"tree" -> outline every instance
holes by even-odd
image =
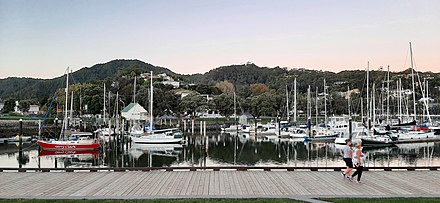
[[[256,96],[270,91],[269,87],[267,87],[267,85],[260,83],[256,83],[258,84],[252,84],[250,88],[250,90],[253,96]]]
[[[233,84],[231,82],[227,81],[223,81],[218,83],[214,86],[217,87],[219,89],[224,93],[231,93],[235,92],[235,88]]]
[[[28,100],[23,100],[19,102],[19,108],[21,112],[28,112],[30,108],[30,104],[33,103],[32,101]]]
[[[347,105],[348,107],[348,100],[346,99],[342,96],[335,93],[332,93],[330,96],[330,100],[329,105],[330,103],[330,108],[327,108],[330,110],[329,114],[333,114],[338,115],[347,114],[348,112]],[[352,109],[353,107],[355,105],[352,105]]]
[[[251,105],[252,113],[255,117],[266,116],[276,116],[280,113],[281,107],[282,97],[272,90],[271,92],[266,92],[262,94],[257,96],[251,97]]]
[[[12,111],[14,111],[15,104],[15,100],[13,99],[9,99],[4,102],[4,106],[2,110],[3,113],[8,113]]]
[[[154,107],[154,111],[153,113],[157,116],[168,114],[171,114],[179,111],[178,107],[180,101],[180,97],[177,95],[166,86],[164,86],[161,84],[157,86],[155,83],[153,103]]]
[[[188,95],[183,98],[182,99],[179,106],[180,106],[180,109],[185,112],[189,115],[195,116],[197,112],[200,112],[207,109],[208,106],[207,105],[206,97],[203,97],[198,94],[192,94]]]
[[[226,117],[232,115],[234,111],[234,108],[233,103],[234,103],[233,99],[233,94],[229,93],[223,93],[219,95],[215,97],[214,97],[213,101],[215,104],[215,108],[218,110],[220,114],[226,116]]]

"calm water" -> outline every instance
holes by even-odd
[[[56,167],[60,168],[69,167],[150,167],[173,166],[232,166],[236,165],[255,166],[343,166],[339,151],[339,147],[332,143],[304,143],[299,140],[285,139],[264,140],[251,136],[235,136],[226,134],[207,135],[204,139],[199,136],[189,140],[187,145],[133,145],[127,150],[107,150],[94,153],[80,154],[71,154],[75,151],[67,151],[55,154],[45,151],[39,153],[37,143],[24,143],[23,158],[19,159],[18,146],[14,143],[0,144],[0,167],[21,167],[25,168],[36,167]],[[432,143],[421,143],[400,145],[396,147],[375,149],[363,149],[367,156],[367,166],[440,166],[440,142]]]

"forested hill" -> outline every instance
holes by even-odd
[[[258,83],[266,84],[269,88],[277,90],[283,90],[287,84],[292,89],[294,78],[298,79],[297,80],[298,91],[304,93],[310,84],[312,90],[319,88],[322,92],[323,84],[325,78],[330,91],[345,91],[349,88],[362,88],[365,84],[366,71],[356,70],[344,71],[337,73],[325,71],[311,70],[300,68],[291,69],[276,67],[272,68],[264,67],[260,67],[252,63],[236,65],[224,66],[213,69],[203,74],[183,75],[177,74],[166,68],[156,66],[137,60],[114,60],[109,62],[80,69],[71,75],[71,84],[80,83],[93,83],[102,85],[103,80],[110,81],[116,81],[123,76],[133,76],[142,73],[152,71],[156,74],[165,73],[180,81],[198,84],[209,85],[214,85],[219,82],[227,80],[235,85],[238,93],[248,91],[250,85]],[[0,79],[0,100],[12,99],[17,100],[30,99],[47,100],[57,89],[65,86],[65,75],[52,79],[12,78]],[[397,78],[401,78],[405,88],[410,88],[411,83],[410,70],[391,73],[391,87],[395,88]],[[374,82],[379,87],[384,83],[386,74],[386,71],[370,71],[370,88]],[[430,89],[440,86],[440,73],[420,73],[422,82],[424,77],[428,78]]]
[[[154,71],[156,74],[161,73],[165,73],[172,76],[178,76],[167,68],[159,67],[137,60],[114,60],[109,62],[101,64],[97,64],[91,67],[86,67],[74,72],[70,75],[71,79],[69,79],[70,83],[84,83],[86,82],[93,83],[119,76],[119,75],[130,74],[134,73],[139,74],[143,72]],[[0,98],[4,100],[10,98],[19,100],[24,99],[31,99],[48,97],[54,93],[57,89],[65,86],[65,74],[59,77],[51,79],[45,79],[23,78],[12,77],[4,79],[0,79]]]
[[[322,91],[324,78],[326,81],[326,85],[329,86],[329,91],[346,91],[348,87],[349,89],[357,88],[361,89],[365,87],[366,77],[366,72],[363,70],[347,70],[337,73],[326,71],[316,70],[312,70],[301,68],[284,68],[276,67],[272,68],[264,67],[260,67],[252,63],[247,64],[224,66],[214,69],[204,74],[198,74],[186,76],[189,81],[197,83],[213,85],[218,82],[226,80],[232,83],[237,87],[237,91],[244,90],[247,86],[258,83],[262,83],[267,85],[273,89],[284,89],[286,85],[292,88],[295,77],[297,80],[297,87],[299,92],[306,92],[309,85],[312,90],[318,88]],[[411,88],[410,68],[402,72],[390,72],[390,87],[395,88],[397,79],[401,77],[404,88]],[[375,83],[378,88],[386,81],[387,72],[382,70],[370,71],[370,87]],[[427,78],[430,83],[430,89],[440,85],[440,74],[429,72],[419,73],[421,82],[423,82],[423,78]]]
[[[218,82],[227,80],[235,84],[247,84],[264,83],[268,83],[274,80],[287,73],[287,69],[283,69],[278,67],[273,68],[261,67],[251,63],[240,65],[233,65],[220,67],[212,70],[204,74],[197,77],[189,77],[195,80],[194,82],[209,84],[214,84]]]

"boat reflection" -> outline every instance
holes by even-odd
[[[338,145],[331,142],[303,142],[303,138],[295,139],[263,136],[251,134],[226,134],[214,133],[205,135],[189,134],[185,135],[186,144],[126,144],[119,146],[113,143],[101,151],[80,151],[70,150],[48,151],[38,151],[38,144],[24,144],[20,157],[19,148],[14,144],[0,144],[0,165],[6,167],[12,167],[17,166],[32,167],[57,167],[144,167],[189,166],[311,166],[343,166],[340,150],[344,145]],[[377,148],[362,148],[367,158],[367,166],[431,166],[440,164],[440,142],[400,144],[393,147]],[[29,156],[30,161],[26,161],[26,156]]]
[[[39,160],[43,157],[50,158],[48,159],[53,159],[55,165],[54,166],[56,169],[58,166],[58,162],[63,163],[65,168],[70,167],[87,167],[98,166],[103,162],[101,161],[100,160],[100,151],[98,150],[43,150],[41,151],[40,151],[38,156]]]
[[[41,152],[40,150],[39,156],[58,156],[63,157],[61,156],[78,155],[93,155],[97,158],[100,153],[100,151],[98,150],[42,150]]]
[[[179,162],[179,156],[183,151],[183,144],[133,144],[129,151],[132,158],[136,159],[136,167],[156,167],[169,166],[175,161]]]

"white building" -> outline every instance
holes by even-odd
[[[157,76],[165,80],[169,80],[173,81],[173,78],[167,75],[165,74],[167,73],[160,73],[162,74],[158,74]]]
[[[128,120],[145,120],[148,118],[149,118],[148,112],[146,111],[144,107],[137,103],[130,103],[129,105],[124,108],[121,112],[122,117],[126,118]]]
[[[212,95],[206,94],[200,94],[201,97],[205,97],[207,101],[209,101],[213,100],[213,99]]]
[[[198,113],[198,117],[199,116],[202,118],[223,118],[225,117],[220,114],[219,113],[218,111],[214,110],[206,110],[200,113]]]
[[[15,101],[15,105],[14,110],[15,113],[21,113],[19,106],[19,102],[17,101]]]
[[[30,105],[28,113],[29,112],[31,114],[39,114],[40,110],[38,105]]]
[[[4,106],[4,103],[0,103],[0,111],[3,110]]]
[[[165,85],[171,85],[175,88],[179,88],[180,86],[180,82],[172,80],[168,80],[160,82]]]

